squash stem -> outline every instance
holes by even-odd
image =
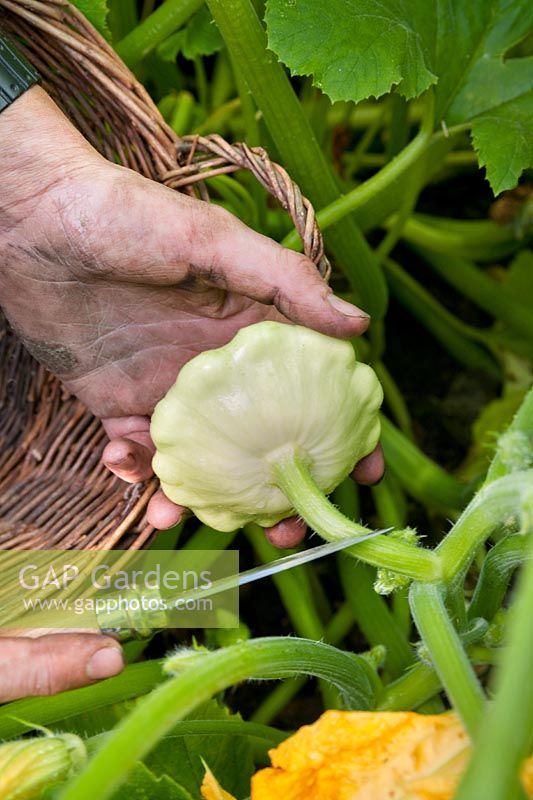
[[[417,627],[429,651],[434,666],[449,697],[471,735],[475,734],[483,712],[485,699],[483,691],[475,673],[469,661],[458,634],[455,630],[446,610],[442,596],[440,587],[428,584],[414,583],[410,590],[411,611]]]
[[[308,468],[295,451],[288,456],[272,465],[276,483],[290,501],[293,507],[308,524],[327,541],[335,541],[359,534],[364,535],[370,532],[369,529],[345,517],[324,495],[314,480]],[[415,579],[425,581],[438,581],[441,576],[440,562],[433,552],[407,544],[397,539],[382,537],[362,542],[345,549],[347,554],[378,567],[383,567]]]
[[[519,524],[521,516],[527,513],[533,477],[533,470],[526,470],[517,473],[513,473],[492,482],[480,489],[447,535],[436,549],[436,554],[441,558],[444,582],[449,585],[459,574],[465,574],[473,559],[478,548],[498,527],[508,525],[515,527]]]
[[[507,641],[500,670],[496,677],[494,699],[487,707],[480,728],[476,747],[466,773],[457,792],[457,800],[466,800],[476,797],[493,800],[526,796],[519,784],[518,776],[521,760],[527,756],[531,743],[531,734],[533,722],[533,684],[531,680],[531,665],[533,661],[533,627],[531,623],[531,609],[533,602],[533,538],[531,528],[525,538],[527,545],[523,570],[518,585],[515,601],[510,611]]]
[[[189,19],[203,4],[203,0],[167,0],[165,2],[129,33],[119,42],[115,46],[116,51],[125,63],[130,67],[135,65],[165,39],[185,24]]]
[[[349,214],[359,209],[377,196],[382,195],[389,191],[406,176],[410,177],[412,169],[426,151],[432,138],[434,121],[434,107],[433,94],[430,90],[424,98],[424,108],[422,121],[420,129],[415,138],[378,172],[362,184],[329,203],[318,212],[317,219],[323,231],[342,220]],[[282,241],[285,247],[295,248],[299,245],[297,235],[293,232]],[[399,199],[401,204],[403,194]]]
[[[375,702],[373,685],[368,673],[371,669],[363,659],[320,642],[286,637],[251,639],[214,652],[181,651],[167,660],[168,671],[176,675],[138,703],[132,712],[120,722],[104,741],[82,772],[72,780],[59,796],[63,800],[105,800],[113,795],[138,760],[143,758],[176,723],[202,703],[226,688],[243,680],[284,678],[301,675],[313,675],[328,681],[338,689],[348,708],[370,709]]]

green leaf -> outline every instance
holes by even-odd
[[[533,84],[533,57],[505,58],[507,54],[530,33],[533,25],[533,7],[528,0],[484,0],[478,3],[465,3],[460,0],[454,0],[450,3],[442,2],[439,6],[435,69],[439,77],[436,93],[436,116],[450,125],[472,122],[472,139],[481,166],[485,166],[488,180],[495,194],[515,186],[523,170],[533,165],[533,144],[529,141],[533,118],[532,96]],[[449,58],[451,42],[453,47],[453,58]]]
[[[171,731],[145,759],[146,763],[155,774],[167,774],[195,797],[199,795],[199,790],[204,774],[202,759],[207,763],[219,782],[229,792],[237,797],[244,797],[249,794],[250,780],[254,769],[251,745],[247,737],[231,735],[213,735],[175,736]],[[187,719],[225,720],[239,718],[213,700],[196,709]]]
[[[109,41],[111,37],[110,32],[107,22],[108,9],[107,0],[70,0],[72,4],[81,11],[84,15],[101,34]]]
[[[134,767],[127,780],[113,796],[113,800],[194,800],[198,793],[192,795],[167,775],[156,777],[152,771],[139,761]]]
[[[173,34],[158,46],[157,53],[163,60],[174,62],[180,53],[187,59],[192,60],[200,56],[209,56],[219,51],[223,45],[223,41],[218,29],[207,7],[203,6],[191,19],[185,27]]]
[[[323,89],[332,100],[360,100],[373,96],[378,97],[390,91],[394,85],[405,98],[416,97],[437,80],[431,69],[429,45],[433,37],[434,17],[419,0],[327,0],[268,0],[266,16],[270,47],[294,74],[313,75],[315,85]]]
[[[505,55],[530,32],[533,25],[533,6],[525,0],[488,0],[475,4],[466,4],[456,0],[459,4],[455,14],[455,27],[453,31],[453,59],[449,59],[450,51],[445,38],[440,40],[442,52],[438,67],[439,85],[437,96],[438,109],[449,125],[467,121],[493,108],[518,97],[533,88],[533,58],[513,58],[505,59]],[[473,20],[467,25],[463,19],[470,12]],[[457,58],[462,61],[462,68],[458,69]]]
[[[528,0],[480,0],[474,3],[463,0],[437,0],[429,6],[425,0],[297,0],[267,0],[266,18],[271,48],[293,73],[313,76],[314,83],[334,100],[360,100],[395,90],[409,98],[419,95],[435,82],[435,116],[450,126],[472,122],[473,140],[482,166],[486,166],[488,179],[495,193],[515,186],[523,170],[533,165],[533,144],[529,142],[532,126],[533,56],[505,58],[507,53],[517,54],[518,46],[533,29],[533,4]]]
[[[486,167],[487,178],[495,195],[505,190],[515,187],[524,169],[533,166],[533,90],[522,97],[500,106],[474,119],[472,125],[472,136],[474,147],[478,155],[480,165]]]

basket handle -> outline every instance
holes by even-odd
[[[0,0],[0,25],[17,38],[19,48],[41,73],[44,86],[81,132],[105,158],[116,161],[168,186],[209,200],[204,182],[206,178],[243,169],[249,170],[261,184],[282,206],[290,216],[302,240],[305,255],[313,261],[324,279],[328,280],[331,270],[312,205],[281,166],[271,161],[264,148],[251,148],[242,143],[230,144],[219,135],[178,137],[166,123],[149,95],[111,47],[79,11],[64,0]]]

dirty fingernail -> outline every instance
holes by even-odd
[[[116,647],[109,646],[99,650],[92,655],[87,664],[86,669],[87,676],[93,680],[105,679],[116,675],[121,672],[124,666],[124,661],[122,651]]]
[[[354,305],[331,293],[327,298],[330,305],[337,311],[346,316],[355,317],[366,320],[370,319],[369,315]]]

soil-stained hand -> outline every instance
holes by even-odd
[[[153,447],[149,434],[149,417],[155,405],[171,385],[183,364],[205,349],[225,345],[241,327],[267,318],[302,324],[333,336],[350,337],[363,333],[370,321],[363,311],[334,296],[308,259],[251,230],[223,209],[177,193],[103,159],[70,124],[41,88],[34,87],[4,112],[0,120],[0,300],[7,317],[31,353],[55,374],[102,420],[111,439],[102,456],[107,466],[124,480],[137,481],[150,477]],[[157,527],[170,527],[186,512],[157,493],[149,506],[149,520]],[[270,540],[281,546],[293,546],[306,534],[296,519],[268,531]],[[357,468],[357,479],[364,483],[379,479],[384,467],[380,450]]]
[[[123,654],[119,644],[109,637],[96,633],[58,632],[35,637],[19,636],[0,637],[0,704],[25,697],[48,695],[88,685],[102,679],[114,676],[121,672],[124,666]]]

